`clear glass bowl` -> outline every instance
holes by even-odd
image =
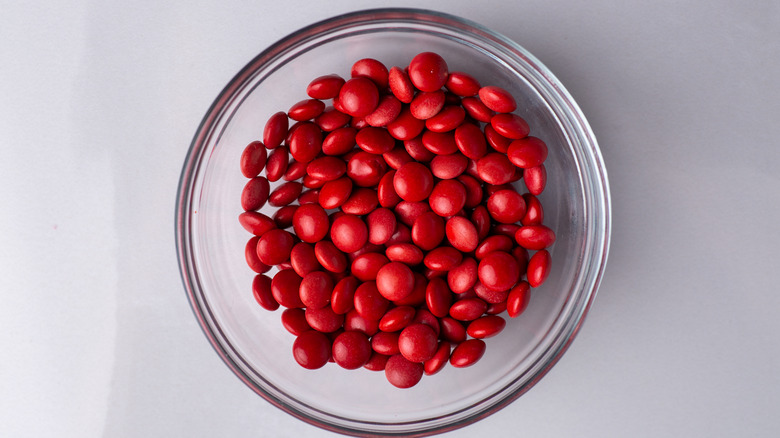
[[[596,140],[577,104],[547,68],[517,44],[477,24],[445,14],[411,9],[368,10],[328,19],[295,32],[261,53],[233,78],[211,106],[196,133],[183,167],[176,206],[176,240],[183,283],[194,312],[212,346],[239,378],[271,404],[307,422],[326,429],[352,435],[426,435],[459,428],[495,412],[526,392],[557,362],[575,336],[596,293],[606,262],[610,231],[610,208],[607,176]],[[295,364],[291,351],[293,337],[280,325],[280,311],[268,312],[257,305],[250,290],[253,275],[244,262],[244,247],[250,236],[238,223],[240,191],[247,180],[238,171],[239,156],[247,143],[260,138],[268,116],[305,98],[305,87],[313,77],[333,73],[348,76],[351,63],[365,57],[377,58],[388,66],[405,66],[416,53],[434,50],[445,58],[452,71],[467,71],[485,84],[507,88],[518,100],[518,114],[527,120],[534,134],[549,144],[548,185],[541,197],[545,210],[545,223],[556,231],[558,240],[551,249],[553,268],[547,283],[534,292],[527,312],[509,321],[502,334],[487,340],[487,352],[475,366],[459,370],[449,366],[435,376],[425,376],[417,386],[402,391],[387,383],[384,374],[361,369],[350,372],[332,364],[311,372]]]

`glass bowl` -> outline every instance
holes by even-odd
[[[363,11],[332,18],[301,29],[262,52],[228,83],[206,114],[195,135],[183,166],[176,207],[176,243],[183,283],[192,308],[210,343],[228,366],[249,387],[273,405],[302,420],[325,429],[351,435],[428,435],[462,427],[501,409],[531,388],[560,358],[574,338],[597,291],[606,262],[610,231],[610,207],[607,177],[597,143],[579,107],[550,71],[519,45],[479,25],[454,16],[416,9],[384,9]],[[250,288],[254,274],[244,261],[244,247],[250,236],[238,223],[240,193],[246,181],[238,169],[240,153],[249,142],[259,139],[268,116],[306,98],[305,87],[316,76],[334,73],[347,77],[353,61],[370,56],[389,66],[406,66],[415,53],[433,51],[443,55],[452,71],[465,71],[477,77],[483,85],[497,85],[510,91],[518,102],[518,114],[528,121],[532,135],[542,138],[549,147],[547,188],[541,196],[545,211],[545,223],[557,232],[557,240],[550,250],[554,266],[547,281],[532,293],[530,305],[520,317],[509,320],[503,332],[487,341],[487,352],[477,364],[460,370],[449,366],[410,389],[399,390],[388,383],[383,373],[363,369],[348,371],[332,364],[313,371],[297,366],[291,352],[293,337],[280,325],[281,310],[272,313],[257,306]]]

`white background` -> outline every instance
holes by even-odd
[[[393,3],[264,1],[18,1],[0,0],[0,365],[0,437],[311,437],[334,436],[294,419],[261,399],[235,378],[210,347],[196,323],[181,287],[174,246],[174,201],[181,165],[201,117],[226,82],[257,53],[298,28],[335,14],[379,6],[412,6],[436,9],[469,18],[510,37],[532,52],[558,76],[582,107],[600,142],[611,180],[614,228],[610,259],[599,295],[575,343],[547,376],[528,393],[496,415],[445,436],[612,437],[768,437],[780,435],[780,226],[780,3],[773,1],[612,1],[432,2],[421,0]]]

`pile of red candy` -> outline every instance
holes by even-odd
[[[314,79],[306,89],[309,98],[269,117],[261,140],[248,144],[240,159],[241,172],[249,179],[241,195],[240,224],[253,235],[246,246],[245,260],[256,273],[252,293],[261,307],[272,311],[284,306],[281,323],[294,335],[293,356],[303,368],[317,369],[332,361],[346,369],[384,370],[390,384],[407,389],[448,364],[464,368],[481,359],[486,347],[484,339],[498,334],[506,325],[501,313],[515,318],[527,308],[531,289],[545,282],[551,268],[547,248],[555,242],[555,233],[543,224],[543,209],[537,197],[545,188],[547,147],[542,140],[529,135],[529,125],[515,113],[516,101],[504,88],[482,85],[470,74],[449,71],[444,58],[428,51],[414,57],[407,68],[387,68],[375,59],[361,59],[352,66],[350,80],[333,74]],[[259,211],[267,203],[276,209],[271,218]],[[265,274],[273,267],[279,270],[271,279]],[[521,178],[528,192],[517,192]]]

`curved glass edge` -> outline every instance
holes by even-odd
[[[581,110],[568,92],[545,66],[515,42],[478,24],[462,18],[434,11],[418,9],[391,8],[359,11],[338,16],[315,23],[289,35],[259,54],[240,71],[224,88],[207,112],[196,132],[186,157],[179,184],[176,202],[176,245],[181,277],[193,311],[207,339],[229,368],[256,393],[277,407],[303,421],[324,429],[356,436],[374,435],[395,436],[426,436],[460,428],[486,417],[507,405],[526,392],[554,366],[576,336],[594,299],[606,265],[611,233],[611,204],[607,173],[596,139]],[[465,418],[438,425],[428,424],[427,420],[394,425],[353,422],[349,425],[331,423],[324,419],[312,417],[302,410],[260,389],[216,339],[209,316],[203,313],[201,291],[197,278],[192,278],[188,267],[192,266],[191,243],[188,239],[190,228],[188,213],[192,204],[192,187],[199,169],[198,164],[204,146],[216,131],[229,105],[256,72],[258,66],[265,64],[327,30],[331,32],[351,25],[369,22],[398,20],[459,29],[493,42],[497,48],[505,49],[510,57],[518,57],[528,64],[540,75],[534,85],[549,85],[554,92],[544,97],[555,98],[557,92],[562,98],[557,104],[564,104],[576,118],[579,136],[585,138],[585,144],[589,144],[599,181],[589,181],[591,190],[602,197],[601,215],[596,215],[593,227],[603,243],[592,247],[593,260],[600,260],[599,269],[587,279],[589,292],[579,297],[585,301],[576,305],[580,312],[573,313],[565,324],[569,329],[560,333],[552,343],[553,349],[540,360],[545,364],[534,373],[534,377],[512,393],[471,413]],[[377,431],[370,426],[390,426],[393,430]]]

